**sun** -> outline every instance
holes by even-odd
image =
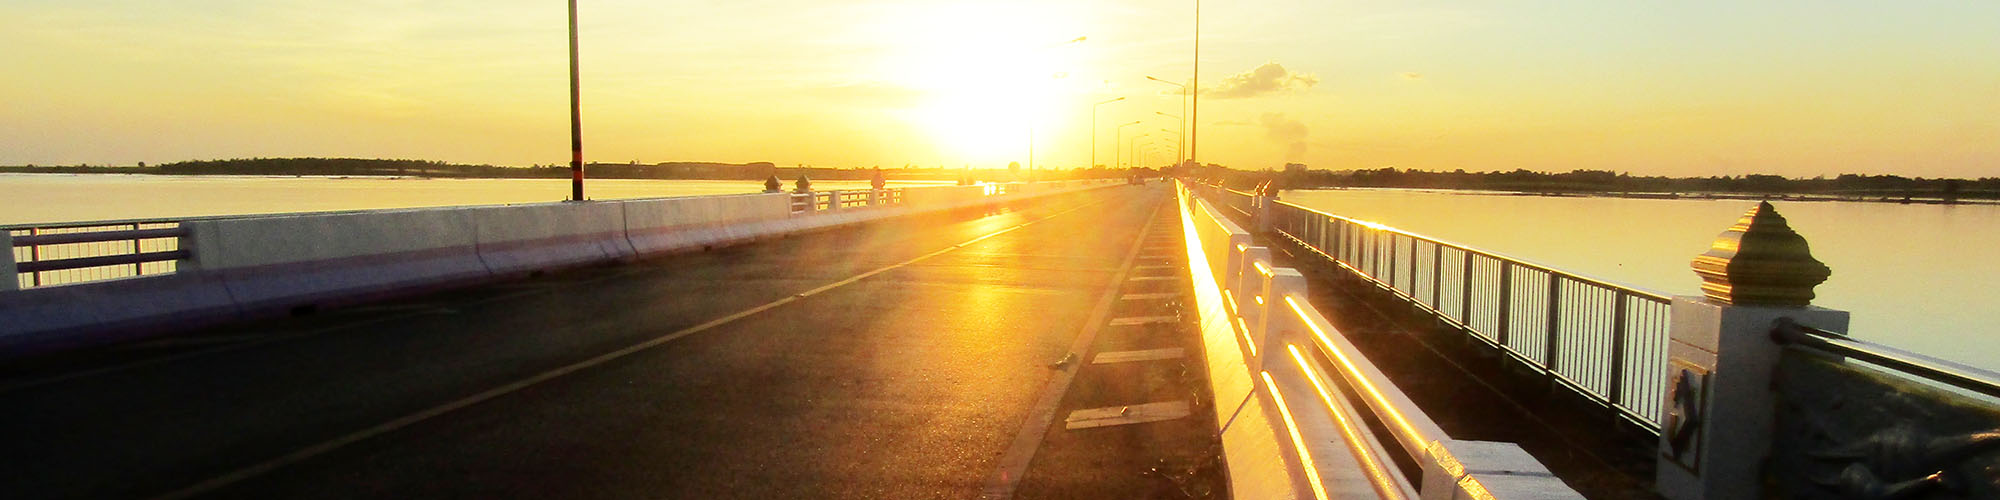
[[[944,155],[975,167],[1000,167],[1011,161],[1026,161],[1030,126],[1044,126],[1063,67],[1075,58],[1072,47],[1081,37],[1057,35],[1063,28],[1029,15],[1025,8],[1004,4],[949,4],[904,11],[902,25],[915,27],[890,63],[900,82],[923,93],[921,104],[910,111],[910,120],[923,129]]]

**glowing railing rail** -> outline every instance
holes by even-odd
[[[1231,373],[1215,373],[1215,366],[1240,360],[1255,386],[1254,397],[1274,414],[1280,442],[1290,443],[1289,462],[1297,469],[1288,473],[1298,498],[1370,497],[1387,499],[1438,498],[1581,498],[1530,456],[1513,444],[1453,440],[1307,301],[1305,277],[1294,269],[1273,267],[1269,249],[1253,245],[1251,234],[1229,220],[1225,211],[1195,196],[1185,187],[1179,192],[1184,225],[1189,229],[1190,258],[1200,296],[1204,287],[1199,281],[1213,278],[1228,332],[1203,334],[1210,349],[1232,345],[1240,352],[1209,352],[1212,379],[1218,379],[1218,399],[1223,398]],[[1225,453],[1231,453],[1233,426],[1241,424],[1232,420],[1223,428]]]

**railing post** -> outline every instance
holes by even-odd
[[[838,211],[841,207],[841,196],[842,192],[839,190],[832,190],[825,192],[828,199],[827,208],[828,211]]]
[[[1500,259],[1500,272],[1498,285],[1496,310],[1497,316],[1496,331],[1494,332],[1496,343],[1503,347],[1507,347],[1511,326],[1512,261]]]
[[[1462,257],[1462,273],[1459,281],[1461,290],[1461,299],[1459,321],[1469,329],[1472,327],[1472,319],[1469,314],[1473,297],[1474,281],[1473,273],[1474,269],[1473,253],[1466,249],[1460,247],[1459,252]]]
[[[1443,314],[1441,307],[1442,265],[1443,245],[1433,242],[1433,269],[1430,306],[1433,311]]]
[[[0,291],[10,291],[19,289],[19,277],[14,257],[11,231],[0,230],[0,248],[6,251],[5,259],[0,259]]]
[[[1805,239],[1794,232],[1769,203],[1760,203],[1720,236],[1710,251],[1693,259],[1692,267],[1703,280],[1704,296],[1677,296],[1670,305],[1669,361],[1656,471],[1655,486],[1661,495],[1672,500],[1725,500],[1761,498],[1763,479],[1774,433],[1773,374],[1783,349],[1770,338],[1774,321],[1781,318],[1829,331],[1846,331],[1848,313],[1810,306],[1814,288],[1831,274],[1827,267],[1811,257]]]
[[[1616,289],[1613,294],[1614,306],[1610,337],[1610,358],[1608,364],[1608,378],[1607,399],[1615,406],[1622,406],[1625,380],[1625,363],[1629,294],[1621,289]]]
[[[1561,280],[1560,275],[1552,271],[1545,271],[1548,277],[1547,282],[1547,315],[1545,324],[1544,351],[1544,366],[1549,377],[1550,389],[1554,389],[1558,375],[1561,319],[1560,315],[1562,294],[1560,284]]]

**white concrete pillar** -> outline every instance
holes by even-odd
[[[1524,499],[1580,500],[1584,498],[1557,477],[1545,466],[1516,444],[1499,442],[1449,440],[1433,443],[1426,452],[1423,476],[1418,488],[1420,500]]]
[[[1250,323],[1252,340],[1257,344],[1258,357],[1257,364],[1261,366],[1268,355],[1277,352],[1287,340],[1302,341],[1304,320],[1291,310],[1285,302],[1286,296],[1298,296],[1302,301],[1308,288],[1305,277],[1294,268],[1276,268],[1263,280],[1264,286],[1257,294],[1263,301],[1258,306],[1259,314],[1255,323]],[[1312,345],[1308,340],[1303,345]]]
[[[1695,258],[1691,266],[1703,280],[1704,296],[1676,296],[1670,307],[1669,362],[1663,382],[1667,386],[1656,465],[1656,491],[1670,500],[1719,500],[1763,498],[1762,481],[1772,441],[1775,393],[1770,382],[1783,348],[1772,339],[1771,331],[1779,317],[1829,331],[1846,332],[1849,313],[1810,306],[1812,288],[1830,276],[1830,269],[1811,257],[1804,238],[1793,232],[1769,203],[1761,203],[1719,236],[1709,252]]]
[[[1254,298],[1263,291],[1265,278],[1258,269],[1259,265],[1267,269],[1270,267],[1271,255],[1268,247],[1253,246],[1240,249],[1241,256],[1237,260],[1240,267],[1234,270],[1232,282],[1236,285],[1228,289],[1235,300],[1234,306],[1247,325],[1255,325],[1257,319],[1255,315],[1256,309],[1252,307],[1256,305]]]
[[[1253,195],[1252,200],[1255,228],[1255,232],[1260,233],[1265,233],[1270,231],[1272,227],[1270,204],[1274,198],[1269,196],[1259,195]]]
[[[840,209],[841,199],[841,191],[837,190],[827,191],[828,195],[828,211],[836,211]]]

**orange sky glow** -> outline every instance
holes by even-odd
[[[1614,170],[1650,175],[1698,176],[1767,173],[1805,177],[1853,172],[1965,177],[2000,176],[2000,6],[1991,1],[1687,2],[1643,6],[1617,2],[1314,2],[1256,0],[1203,6],[1199,161],[1246,169],[1275,168],[1292,161],[1323,169]],[[1191,78],[1192,4],[1129,1],[1075,2],[796,1],[722,2],[583,0],[580,6],[586,155],[593,161],[770,161],[782,165],[999,167],[1027,160],[1030,140],[1037,167],[1075,168],[1091,163],[1091,102],[1127,98],[1098,108],[1096,163],[1119,164],[1135,146],[1148,167],[1173,162],[1180,133],[1181,98],[1147,76],[1183,83]],[[563,164],[568,155],[565,3],[558,1],[24,1],[0,4],[0,64],[12,70],[0,87],[0,164],[112,164],[261,156],[391,157],[508,165]]]

